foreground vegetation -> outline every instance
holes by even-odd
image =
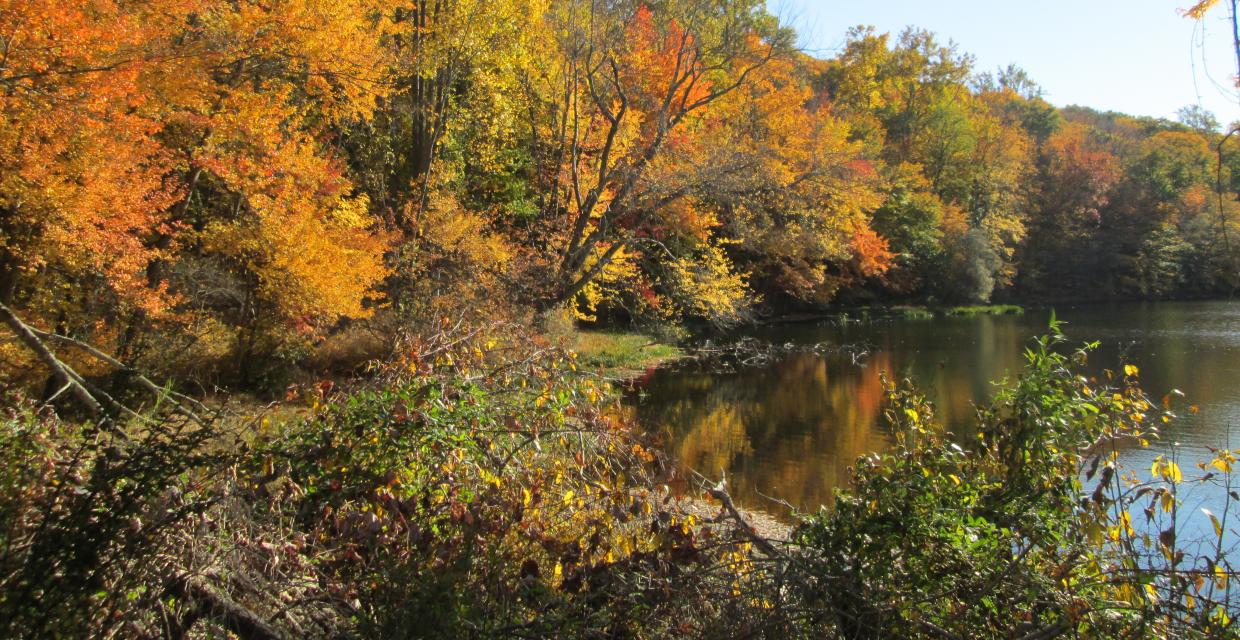
[[[128,417],[105,411],[89,421],[68,421],[26,402],[6,411],[0,439],[0,632],[6,637],[376,637],[805,637],[876,638],[1235,637],[1230,586],[1236,574],[1223,554],[1237,515],[1220,514],[1214,540],[1180,540],[1177,527],[1183,487],[1199,482],[1230,483],[1236,452],[1219,451],[1202,478],[1191,478],[1173,459],[1158,458],[1149,478],[1115,467],[1120,439],[1146,438],[1173,407],[1155,409],[1137,386],[1134,366],[1098,386],[1072,371],[1089,350],[1064,351],[1060,335],[1033,343],[1025,371],[981,411],[977,434],[952,441],[934,421],[933,408],[905,383],[890,386],[887,415],[898,437],[893,451],[860,460],[853,485],[838,495],[833,509],[801,516],[789,540],[765,539],[744,524],[723,487],[706,488],[720,518],[704,523],[656,485],[664,464],[624,419],[607,384],[578,367],[574,354],[509,338],[513,327],[479,327],[407,339],[403,357],[382,367],[370,381],[343,390],[324,384],[301,391],[311,408],[305,418],[235,420],[172,397]]]

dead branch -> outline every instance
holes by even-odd
[[[784,554],[769,541],[757,533],[753,526],[746,522],[743,516],[737,508],[721,482],[713,488],[708,489],[708,494],[713,498],[719,500],[724,510],[738,526],[738,528],[757,548],[770,557],[784,557]]]
[[[286,640],[286,636],[273,627],[260,616],[232,600],[198,578],[186,575],[178,575],[168,581],[167,586],[169,593],[190,603],[192,608],[190,620],[195,621],[199,616],[212,618],[242,640]]]
[[[32,327],[26,327],[33,333],[44,340],[54,341],[83,350],[88,354],[131,376],[145,389],[158,398],[166,397],[172,400],[177,412],[197,422],[204,422],[188,405],[196,406],[201,410],[207,410],[206,406],[188,396],[173,391],[157,384],[132,367],[89,344],[70,337],[50,332],[46,332]]]
[[[103,407],[87,388],[82,378],[67,365],[60,361],[46,346],[35,332],[37,331],[25,323],[6,305],[0,302],[0,316],[24,345],[32,351],[64,386],[62,389],[68,389],[79,402],[94,416],[104,415]]]

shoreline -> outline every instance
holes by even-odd
[[[644,332],[619,328],[577,329],[565,338],[566,346],[578,355],[578,365],[586,369],[597,371],[602,377],[622,383],[628,383],[663,365],[689,357],[689,353],[681,347]]]

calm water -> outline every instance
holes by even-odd
[[[641,380],[629,400],[645,428],[661,436],[666,449],[685,467],[715,479],[725,475],[739,503],[777,513],[780,507],[763,496],[777,497],[807,511],[827,503],[834,487],[848,480],[848,468],[859,456],[886,448],[892,439],[881,418],[882,387],[880,373],[912,378],[935,403],[940,419],[953,428],[966,428],[973,419],[973,403],[989,398],[995,381],[1019,371],[1028,339],[1045,331],[1050,310],[1038,310],[1015,316],[882,321],[841,326],[831,323],[787,325],[754,330],[747,335],[782,344],[868,344],[871,354],[858,365],[848,356],[793,353],[764,366],[722,373],[692,366],[658,370]],[[1151,459],[1176,443],[1183,464],[1206,456],[1205,447],[1240,446],[1240,301],[1058,307],[1057,313],[1071,342],[1102,341],[1089,364],[1095,373],[1128,362],[1139,365],[1144,388],[1156,398],[1173,389],[1182,389],[1201,412],[1164,428],[1162,440],[1149,450],[1134,448],[1124,452],[1124,463],[1148,476]],[[1221,496],[1196,497],[1189,507],[1214,504]]]

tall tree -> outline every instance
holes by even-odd
[[[1035,208],[1030,218],[1029,236],[1021,251],[1021,281],[1030,290],[1047,295],[1084,292],[1094,283],[1090,274],[1099,272],[1098,253],[1090,249],[1098,239],[1102,208],[1108,204],[1112,192],[1122,175],[1119,160],[1093,140],[1088,128],[1079,123],[1069,125],[1054,134],[1043,144],[1038,161],[1037,189],[1033,199]]]
[[[649,242],[644,229],[662,212],[692,191],[685,182],[652,179],[675,174],[665,169],[693,139],[693,135],[713,104],[751,82],[755,72],[775,59],[790,54],[790,35],[754,0],[663,2],[564,2],[552,13],[561,57],[545,74],[563,83],[545,93],[553,99],[549,112],[559,116],[559,157],[563,158],[566,233],[555,240],[559,255],[545,303],[554,304],[571,299],[588,284],[627,246],[640,249]],[[556,118],[545,120],[554,136]]]

